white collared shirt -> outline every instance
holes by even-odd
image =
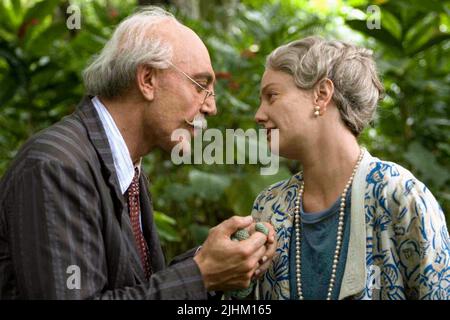
[[[111,115],[96,95],[91,100],[98,114],[104,128],[110,146],[115,167],[122,194],[125,194],[131,183],[135,173],[135,166],[134,166],[127,146],[122,136]],[[140,170],[140,161],[138,167]]]
[[[106,134],[111,150],[115,169],[122,194],[125,194],[132,182],[135,172],[135,166],[132,161],[128,148],[122,136],[111,115],[107,109],[96,96],[91,100],[98,114]],[[141,166],[141,158],[136,166],[140,174]],[[139,214],[140,225],[142,230],[142,215]]]

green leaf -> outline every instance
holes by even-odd
[[[179,235],[173,226],[177,225],[174,219],[159,211],[153,211],[155,223],[156,224],[158,233],[161,239],[165,241],[172,242],[177,242],[181,241],[181,239]]]
[[[0,0],[0,28],[4,28],[10,32],[14,32],[15,31],[14,20],[14,14],[10,8],[6,6],[4,2]]]
[[[159,221],[159,223],[164,224],[170,225],[174,225],[176,224],[176,220],[163,213],[159,211],[154,211],[155,217],[155,219]]]
[[[397,50],[401,52],[404,50],[399,40],[386,29],[385,28],[377,29],[367,29],[366,21],[360,20],[347,20],[346,23],[353,29],[361,32],[367,36],[372,37],[378,40],[385,45],[389,47]]]
[[[231,180],[228,176],[224,175],[209,173],[200,171],[195,169],[189,172],[189,180],[195,193],[201,198],[206,200],[213,201],[218,201],[223,194],[225,189],[229,186]]]
[[[259,193],[274,183],[279,182],[288,178],[291,176],[290,172],[284,167],[280,166],[278,172],[274,175],[261,175],[259,170],[253,173],[249,173],[245,175],[241,175],[235,178],[229,187],[226,191],[226,195],[230,206],[234,213],[238,215],[247,215],[251,212],[254,201]]]
[[[6,74],[4,78],[0,81],[0,89],[1,87],[0,94],[0,106],[2,106],[8,103],[11,98],[13,98],[18,88],[18,87],[13,78],[10,74]]]
[[[63,39],[64,35],[68,33],[68,30],[63,22],[59,22],[51,25],[47,28],[40,32],[35,36],[31,39],[25,43],[25,49],[29,52],[34,56],[43,56],[48,55],[51,49],[56,47],[55,41]]]
[[[429,12],[433,11],[438,12],[445,12],[449,2],[448,3],[448,0],[441,1],[443,0],[429,0],[425,1],[421,0],[410,0],[408,1],[404,1],[405,5],[410,9],[419,11],[424,12]]]
[[[9,65],[10,69],[14,71],[10,73],[14,77],[17,86],[25,86],[27,82],[27,71],[26,62],[21,59],[12,48],[10,48],[8,44],[0,40],[0,57],[3,57]]]
[[[250,184],[247,180],[247,178],[243,178],[234,180],[230,187],[226,191],[227,202],[229,206],[232,210],[235,215],[245,216],[250,214],[255,197],[255,195],[252,189]]]
[[[193,223],[188,227],[189,231],[193,238],[196,245],[199,245],[203,243],[206,239],[208,235],[210,228],[206,226],[200,225],[196,223]]]
[[[98,2],[94,1],[92,4],[98,19],[102,26],[103,25],[108,25],[111,23],[111,19],[110,18],[107,14],[107,10],[104,5],[100,5]]]
[[[392,73],[396,75],[397,76],[403,76],[405,72],[409,65],[410,61],[406,59],[400,57],[398,58],[386,59],[378,61],[377,65],[379,70],[383,73],[381,74],[387,74]]]
[[[405,37],[404,47],[407,52],[411,52],[413,50],[426,42],[437,33],[439,33],[439,22],[437,14],[433,12],[427,15],[423,18],[416,21],[415,25],[409,29]]]
[[[439,165],[439,164],[436,160],[435,156],[418,142],[412,142],[409,146],[407,151],[404,156],[405,160],[413,166],[415,170],[419,171],[421,175],[425,180],[427,182],[432,182],[438,188],[444,185],[449,178],[450,180],[450,175],[447,169]]]
[[[441,34],[436,36],[435,36],[419,47],[410,52],[409,53],[410,56],[413,56],[430,48],[441,43],[450,39],[450,34]]]
[[[21,14],[22,9],[21,6],[21,0],[11,0],[13,9],[16,15],[17,15]]]
[[[382,10],[381,13],[381,28],[386,28],[392,36],[393,35],[396,39],[400,40],[402,36],[402,26],[398,19],[391,13],[390,12],[386,10]]]
[[[439,142],[441,143],[437,143],[437,147],[441,150],[446,153],[449,158],[450,156],[450,145],[449,143]],[[450,122],[449,125],[450,127]]]
[[[37,2],[34,6],[27,11],[23,19],[22,23],[25,23],[32,19],[42,20],[47,16],[53,13],[60,1],[58,0],[45,0],[43,1]]]

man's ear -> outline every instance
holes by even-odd
[[[153,101],[155,94],[156,71],[155,69],[149,66],[145,65],[139,65],[136,72],[136,82],[138,90],[140,91],[144,99],[149,101]]]
[[[326,78],[321,80],[315,85],[314,90],[314,105],[315,105],[319,106],[321,110],[321,114],[324,113],[332,98],[334,91],[334,85],[333,83],[330,79]]]

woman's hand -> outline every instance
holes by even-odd
[[[273,227],[270,223],[266,222],[261,222],[268,228],[269,232],[267,237],[267,241],[265,245],[266,247],[266,251],[262,258],[258,261],[259,265],[254,274],[254,278],[261,278],[263,274],[267,271],[271,264],[276,251],[277,243],[275,237],[275,231]],[[255,227],[256,223],[253,223],[248,229],[249,233],[252,234],[255,232]]]

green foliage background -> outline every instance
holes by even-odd
[[[372,127],[366,129],[359,141],[378,157],[396,162],[409,169],[430,188],[448,215],[450,207],[449,167],[450,151],[450,72],[449,1],[428,0],[330,1],[272,0],[194,1],[173,1],[176,5],[165,7],[197,32],[209,48],[218,81],[216,89],[219,116],[209,119],[209,127],[226,128],[256,128],[253,118],[259,103],[258,90],[266,56],[276,47],[289,41],[313,34],[355,42],[370,48],[374,51],[387,94],[379,109],[378,117]],[[137,1],[102,0],[70,1],[2,0],[0,4],[0,176],[5,171],[21,144],[34,133],[48,126],[73,111],[83,94],[81,72],[92,55],[100,50],[118,22],[137,8]],[[196,165],[174,166],[167,155],[157,152],[145,158],[145,170],[151,180],[156,219],[168,259],[202,241],[211,227],[234,214],[247,215],[257,194],[269,184],[287,177],[301,168],[295,161],[282,160],[279,173],[274,176],[261,176],[257,165]],[[81,8],[81,30],[69,30],[66,26],[67,8],[72,3]],[[369,29],[367,24],[373,17],[369,5],[377,5],[381,12],[381,29]]]

